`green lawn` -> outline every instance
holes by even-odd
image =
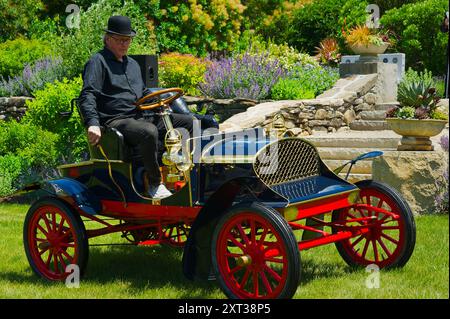
[[[28,206],[24,205],[0,204],[0,298],[133,298],[225,298],[215,282],[192,282],[184,278],[181,268],[182,250],[163,246],[144,247],[126,246],[103,246],[91,247],[87,272],[78,289],[69,289],[62,283],[47,283],[35,276],[29,266],[23,249],[22,236],[22,225]],[[301,252],[302,278],[294,298],[413,298],[449,298],[449,224],[448,215],[443,216],[425,216],[416,218],[417,230],[416,248],[409,262],[403,269],[380,272],[380,288],[371,290],[365,286],[366,279],[370,274],[362,270],[351,270],[339,256],[333,244]],[[124,242],[119,233],[90,240],[90,244]]]

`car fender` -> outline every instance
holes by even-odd
[[[50,180],[37,184],[33,187],[28,187],[23,190],[41,190],[49,195],[63,200],[72,206],[75,206],[85,213],[91,215],[95,215],[101,212],[102,208],[100,200],[83,184],[74,179],[66,178],[62,178],[60,179]]]
[[[183,272],[186,277],[191,280],[198,279],[202,280],[207,279],[212,279],[211,274],[211,242],[213,233],[218,222],[222,215],[225,214],[236,201],[238,199],[240,203],[258,201],[271,207],[276,202],[265,203],[265,201],[258,198],[251,191],[261,185],[261,181],[255,177],[241,177],[226,182],[210,197],[197,216],[191,227],[190,233],[184,248],[183,259]]]

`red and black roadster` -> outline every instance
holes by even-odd
[[[159,108],[166,122],[165,152],[161,158],[161,173],[166,186],[173,192],[172,196],[161,199],[146,198],[144,171],[142,164],[117,130],[105,128],[99,146],[90,146],[90,160],[79,163],[59,166],[61,177],[30,186],[25,189],[39,192],[38,197],[29,210],[24,223],[24,246],[31,267],[36,274],[51,281],[64,280],[69,274],[66,270],[68,265],[74,264],[79,267],[81,274],[85,273],[89,252],[89,239],[120,231],[125,238],[137,245],[154,245],[164,243],[184,247],[182,268],[186,277],[192,279],[215,278],[226,295],[231,298],[291,298],[297,290],[301,275],[301,251],[334,242],[338,252],[349,266],[364,267],[371,264],[384,268],[402,267],[407,263],[414,249],[416,233],[414,219],[409,206],[397,191],[386,185],[370,180],[351,183],[337,175],[343,167],[333,172],[323,163],[315,147],[308,141],[294,137],[284,137],[279,130],[250,129],[232,134],[203,132],[201,136],[191,137],[183,141],[178,133],[171,126],[166,107],[182,95],[180,89],[167,89],[152,93],[150,98],[160,98],[150,103],[140,101],[140,110]],[[359,157],[348,163],[350,167],[359,160],[383,154],[375,151]],[[98,227],[86,229],[82,219],[97,222]]]

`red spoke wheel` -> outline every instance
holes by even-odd
[[[164,228],[163,231],[164,238],[169,245],[175,247],[183,247],[185,244],[187,240],[189,233],[190,229],[190,225],[184,224],[178,224],[176,225],[172,225]]]
[[[39,276],[52,281],[62,281],[70,274],[65,272],[67,266],[73,264],[78,265],[81,275],[86,265],[88,257],[88,241],[83,223],[79,215],[74,214],[70,208],[62,201],[55,199],[40,200],[31,206],[27,214],[24,225],[24,241],[25,251],[29,262],[34,272]]]
[[[367,205],[367,207],[361,208],[352,207],[333,212],[333,220],[343,224],[347,227],[354,227],[365,228],[366,225],[368,231],[356,237],[341,241],[336,243],[337,250],[347,264],[353,267],[364,266],[375,264],[381,268],[388,268],[401,267],[405,265],[411,256],[415,245],[416,229],[413,215],[409,206],[398,192],[389,186],[375,181],[368,180],[355,183],[360,189],[360,199],[358,203]],[[395,214],[397,217],[378,211],[369,209],[371,207],[383,210],[387,212]],[[359,218],[366,218],[366,220],[353,221]]]
[[[260,299],[291,298],[296,291],[300,276],[300,256],[297,243],[291,228],[278,212],[255,201],[254,203],[236,205],[220,219],[213,234],[212,251],[212,262],[216,276],[224,293],[231,298]]]

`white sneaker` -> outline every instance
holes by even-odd
[[[165,186],[164,184],[161,184],[157,185],[149,185],[148,194],[150,197],[155,198],[163,198],[171,196],[172,194]]]

